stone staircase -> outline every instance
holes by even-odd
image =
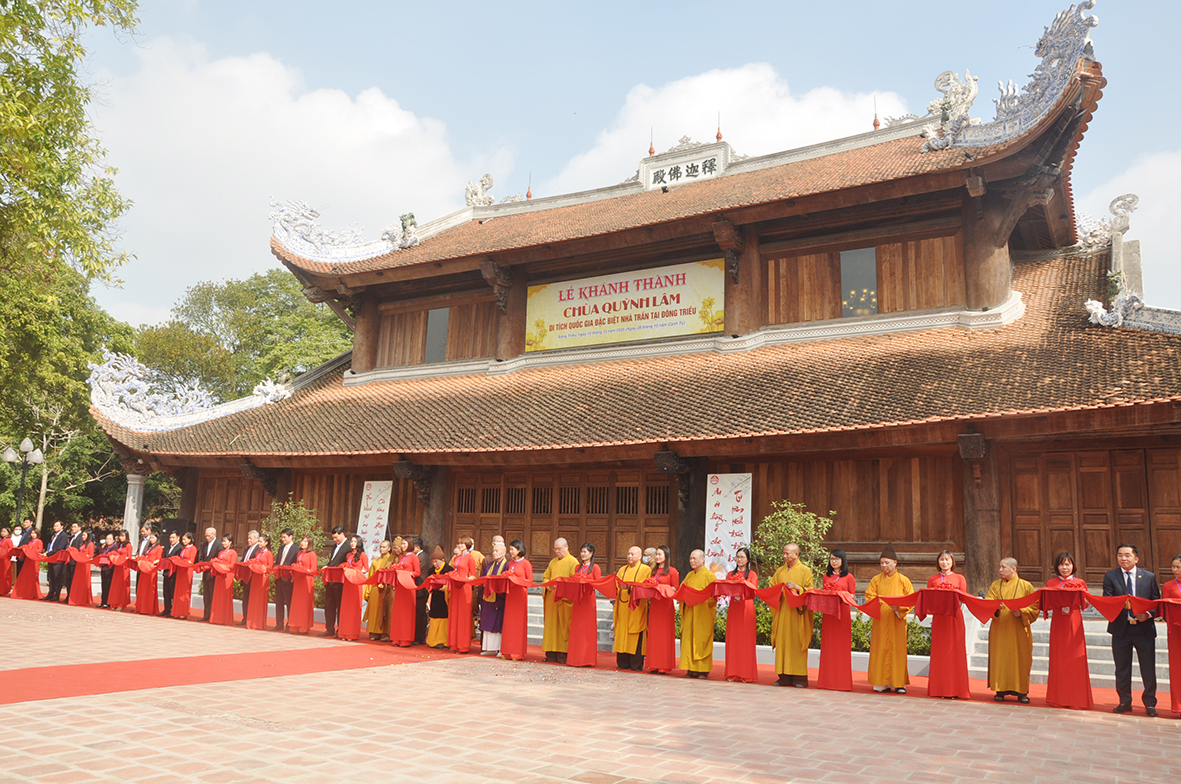
[[[1110,644],[1111,637],[1106,631],[1106,621],[1096,614],[1084,613],[1084,625],[1091,682],[1092,688],[1115,688],[1114,667]],[[1033,661],[1031,675],[1031,682],[1043,684],[1047,682],[1050,621],[1040,618],[1032,625],[1033,640]],[[988,664],[988,632],[990,625],[971,624],[977,628],[973,638],[969,627],[969,677],[987,680]],[[1159,624],[1156,651],[1158,694],[1167,694],[1169,689],[1169,675],[1167,641],[1167,634],[1163,625]],[[1139,703],[1138,692],[1143,689],[1137,662],[1133,667],[1133,682],[1134,702]]]
[[[540,589],[530,590],[529,603],[528,628],[528,644],[541,646],[544,628],[544,620],[543,599]],[[613,644],[613,612],[611,602],[599,596],[597,602],[598,650],[603,651],[611,651]]]

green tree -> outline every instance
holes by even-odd
[[[800,559],[811,568],[818,585],[827,565],[827,550],[824,545],[824,538],[833,523],[831,517],[835,512],[829,511],[830,518],[807,511],[804,504],[783,500],[772,503],[773,510],[758,526],[754,534],[751,551],[761,575],[760,582],[765,585],[778,567],[782,564],[782,554],[784,546],[790,543],[797,543],[801,549]]]
[[[108,26],[128,34],[136,25],[134,0],[0,0],[0,274],[19,276],[26,287],[35,292],[62,262],[90,277],[109,277],[127,255],[116,247],[115,221],[130,205],[116,191],[113,180],[114,170],[104,166],[105,154],[93,133],[85,111],[93,93],[78,71],[86,55],[82,42],[88,26]]]
[[[346,326],[325,306],[309,303],[295,278],[283,270],[275,269],[240,280],[202,282],[190,288],[172,310],[172,321],[160,327],[141,327],[137,334],[137,359],[166,377],[163,387],[200,380],[202,386],[224,401],[250,394],[255,385],[269,377],[281,383],[351,348],[351,335]]]

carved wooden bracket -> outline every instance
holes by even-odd
[[[960,456],[965,460],[970,461],[973,479],[977,488],[983,487],[981,461],[987,454],[987,442],[983,434],[977,433],[957,434],[957,440]]]
[[[736,285],[739,281],[739,255],[745,244],[745,238],[741,229],[726,219],[722,219],[712,224],[715,241],[724,250],[727,263],[727,269]]]
[[[425,505],[430,504],[431,490],[431,482],[434,471],[434,466],[423,466],[403,460],[393,462],[394,475],[401,479],[408,479],[413,481],[419,500]]]
[[[975,174],[966,178],[965,186],[970,196],[977,198],[983,196],[986,191],[986,185],[983,177],[979,174]]]
[[[116,442],[111,441],[113,450],[120,460],[121,466],[125,473],[136,475],[146,475],[150,473],[154,470],[150,464],[142,458],[138,457],[129,450]]]
[[[672,474],[676,476],[678,484],[678,496],[681,506],[687,506],[689,502],[690,486],[690,472],[693,467],[693,462],[682,458],[673,450],[655,452],[654,459],[657,469],[663,473]]]
[[[326,291],[316,286],[304,285],[303,292],[306,299],[314,304],[325,303],[338,315],[350,330],[355,330],[355,318],[361,309],[361,298],[350,290],[346,289],[349,293]]]
[[[244,477],[260,482],[265,492],[272,498],[277,498],[277,484],[281,473],[281,469],[262,468],[255,465],[248,460],[242,460],[239,464],[239,469]]]
[[[495,291],[498,306],[501,312],[507,314],[507,306],[509,290],[513,282],[513,275],[512,270],[503,268],[492,259],[488,259],[480,263],[481,274],[485,280]]]

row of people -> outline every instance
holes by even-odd
[[[527,647],[527,586],[533,585],[533,570],[521,541],[495,537],[487,559],[467,536],[458,541],[449,562],[438,546],[428,561],[417,536],[381,542],[379,557],[369,564],[361,539],[337,527],[326,566],[351,570],[354,578],[326,581],[325,635],[357,640],[363,623],[371,637],[404,646],[420,643],[468,653],[477,623],[482,654],[521,660]],[[208,529],[199,551],[189,534],[170,534],[167,551],[145,526],[138,554],[132,553],[125,532],[102,543],[102,606],[128,607],[131,570],[137,571],[136,612],[157,613],[155,569],[166,568],[163,615],[188,618],[192,570],[205,570],[205,620],[232,624],[234,575],[244,579],[242,625],[266,629],[268,575],[275,566],[276,630],[311,632],[317,557],[306,537],[295,546],[290,529],[283,531],[280,551],[272,554],[269,538],[251,531],[239,570],[232,538]],[[682,582],[667,547],[656,548],[649,559],[635,546],[618,572],[613,612],[616,666],[667,674],[678,666],[694,679],[711,672],[716,599],[680,602],[682,631],[680,660],[674,654],[675,606],[667,594],[680,585],[701,593],[717,579],[698,550],[690,555],[690,571]],[[585,543],[574,557],[565,539],[558,539],[542,581],[545,624],[542,647],[547,660],[578,666],[594,665],[598,654],[595,591],[584,584],[580,590],[566,590],[552,581],[578,576],[592,583],[602,578],[593,543]],[[985,600],[1010,602],[995,611],[989,636],[989,685],[1000,702],[1010,695],[1027,704],[1033,651],[1030,626],[1039,613],[1038,603],[1018,603],[1037,589],[1018,575],[1014,559],[1004,559]],[[879,559],[881,571],[866,588],[864,609],[880,604],[873,621],[868,678],[875,691],[904,693],[909,681],[906,653],[907,619],[914,604],[897,600],[914,593],[912,582],[897,570],[897,555],[888,546]],[[941,552],[926,587],[963,593],[951,612],[932,612],[929,695],[951,698],[970,698],[962,609],[967,587],[949,551]],[[1042,609],[1052,615],[1047,703],[1061,707],[1092,708],[1080,598]],[[1155,611],[1134,612],[1130,607],[1110,621],[1121,713],[1131,709],[1131,657],[1136,650],[1145,688],[1141,699],[1149,715],[1155,715]],[[772,635],[778,686],[808,686],[807,654],[813,626],[813,610],[783,598],[778,601]],[[818,686],[829,689],[851,690],[851,610],[845,601],[826,604]],[[725,642],[725,678],[748,682],[756,680],[754,597],[748,593],[729,596]],[[66,564],[50,562],[50,599],[59,599],[63,576],[53,568],[64,567],[68,602],[89,605],[89,568],[75,569],[92,558],[93,546],[75,523],[67,537],[57,523],[45,557],[67,550],[80,553]],[[1151,601],[1162,597],[1154,575],[1138,567],[1138,550],[1122,544],[1116,553],[1120,567],[1104,576],[1104,596],[1134,596]],[[814,586],[812,571],[800,560],[799,547],[790,543],[770,584],[799,597]],[[857,588],[843,551],[833,550],[821,582],[821,591],[851,596]],[[1057,557],[1048,589],[1086,592],[1087,584],[1075,575],[1074,557],[1064,552]],[[738,549],[735,568],[724,579],[758,585],[748,549]],[[1174,579],[1165,585],[1165,598],[1181,599],[1181,559],[1173,561]],[[502,589],[470,588],[463,580],[511,576]],[[1170,623],[1170,659],[1181,659],[1180,625]],[[1172,708],[1181,714],[1181,685],[1174,680]],[[398,581],[374,581],[379,572],[405,572]],[[431,575],[455,577],[421,588]],[[665,594],[644,589],[640,583],[669,587]]]

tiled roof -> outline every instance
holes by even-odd
[[[172,432],[139,435],[98,417],[110,437],[144,453],[201,455],[281,455],[509,451],[719,439],[734,437],[813,433],[1134,404],[1181,398],[1181,336],[1088,325],[1082,301],[1099,295],[1103,277],[1098,258],[1021,263],[1014,268],[1014,288],[1023,293],[1027,307],[1024,317],[1007,327],[977,332],[956,328],[789,344],[730,354],[706,353],[559,366],[495,376],[473,375],[390,381],[343,387],[340,369],[301,389],[287,400]]]
[[[969,161],[961,148],[920,153],[924,138],[911,137],[672,188],[666,193],[655,190],[555,208],[502,216],[482,223],[474,219],[428,239],[416,247],[349,262],[319,262],[299,257],[271,238],[271,248],[276,257],[298,269],[322,275],[345,275],[549,244],[713,214],[724,211],[911,177],[960,167],[968,163],[977,168],[1000,147],[973,150],[974,160]]]

